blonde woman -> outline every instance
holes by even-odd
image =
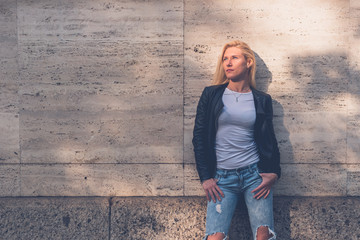
[[[257,90],[255,82],[256,62],[254,53],[246,43],[239,41],[232,41],[224,46],[218,62],[212,85],[204,89],[198,104],[193,135],[193,141],[197,170],[208,201],[206,223],[206,235],[204,239],[213,240],[228,238],[228,232],[233,214],[239,197],[243,196],[248,209],[249,217],[254,239],[258,240],[269,239],[276,239],[273,220],[273,203],[272,186],[281,175],[279,150],[274,132],[272,120],[273,116],[272,101],[270,95]]]

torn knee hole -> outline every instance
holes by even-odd
[[[275,235],[275,234],[268,226],[259,226],[257,229],[256,236],[256,240],[265,240],[276,239],[272,237],[276,236]]]
[[[208,235],[209,236],[205,239],[209,240],[213,240],[212,239],[216,240],[220,239],[218,240],[225,240],[227,239],[227,235],[226,237],[225,233],[220,232],[216,232],[216,233]]]

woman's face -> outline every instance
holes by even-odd
[[[246,80],[248,80],[249,71],[248,70],[251,65],[251,60],[247,61],[239,48],[235,47],[230,47],[226,49],[226,50],[223,57],[223,67],[227,78],[233,81]]]

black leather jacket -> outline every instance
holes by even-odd
[[[193,141],[197,170],[201,181],[203,181],[214,177],[216,172],[216,162],[215,142],[218,125],[218,119],[224,106],[222,100],[223,93],[228,84],[209,86],[204,89],[198,104],[195,122],[195,126],[193,132]],[[276,138],[274,132],[272,120],[273,116],[272,101],[271,96],[265,93],[252,88],[256,112],[256,118],[254,130],[254,137],[258,150],[260,158],[258,165],[260,171],[266,173],[276,173],[279,179],[281,174],[280,161],[280,155]]]

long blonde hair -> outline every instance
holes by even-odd
[[[254,53],[248,45],[244,42],[237,40],[233,41],[225,44],[223,48],[222,53],[219,57],[214,75],[212,82],[212,85],[219,85],[230,81],[227,79],[223,66],[223,57],[226,50],[231,47],[235,47],[239,48],[242,52],[246,60],[250,59],[252,61],[252,65],[250,68],[250,75],[249,73],[250,79],[250,85],[251,87],[256,88],[255,74],[256,72],[256,64],[255,55]]]

